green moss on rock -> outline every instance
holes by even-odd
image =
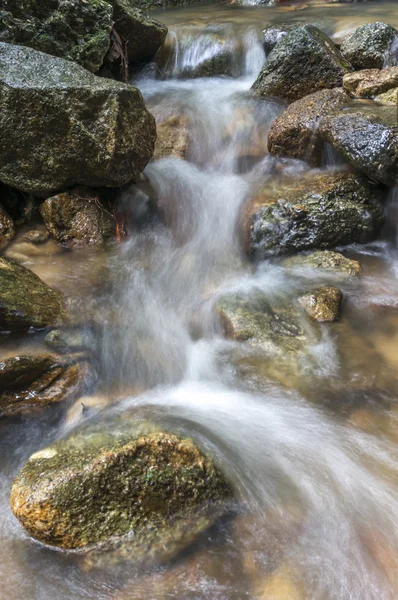
[[[152,156],[156,135],[155,120],[147,110],[140,92],[134,87],[94,76],[78,65],[28,48],[0,43],[0,137],[8,142],[0,147],[0,181],[26,192],[45,197],[57,190],[79,185],[116,187],[129,182],[141,172]]]
[[[35,454],[28,460],[13,484],[11,494],[11,508],[30,535],[44,543],[69,549],[79,549],[126,544],[136,561],[156,548],[166,550],[169,542],[174,549],[176,543],[189,540],[193,531],[197,534],[211,524],[225,509],[225,502],[231,495],[230,487],[211,460],[202,454],[189,439],[182,439],[172,434],[160,431],[144,422],[123,419],[123,424],[113,423],[111,429],[104,430],[105,425],[87,427]]]
[[[392,44],[398,35],[398,31],[390,25],[380,22],[366,24],[356,29],[343,43],[341,47],[341,51],[344,57],[357,69],[367,69],[376,68],[380,69],[386,65],[396,64],[394,58],[390,52]]]

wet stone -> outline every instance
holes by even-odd
[[[374,68],[381,69],[385,66],[397,64],[396,59],[391,53],[392,45],[398,34],[398,31],[390,25],[380,22],[366,24],[355,30],[343,43],[341,47],[341,51],[346,60],[350,62],[356,69],[370,69]]]
[[[154,160],[158,160],[169,156],[178,158],[185,159],[187,154],[190,139],[188,126],[189,124],[187,117],[183,116],[175,115],[159,121],[157,124],[157,137],[153,159]]]
[[[6,246],[10,240],[14,237],[15,233],[15,228],[14,223],[11,217],[4,208],[0,204],[0,249]]]
[[[332,322],[338,320],[340,313],[341,302],[343,296],[341,290],[333,286],[324,286],[300,297],[299,302],[303,307],[311,318],[321,322]]]
[[[38,230],[30,230],[23,235],[23,240],[32,244],[36,245],[41,244],[47,241],[49,236],[47,232],[48,231]]]
[[[318,251],[307,254],[302,254],[284,259],[282,264],[285,268],[301,270],[304,268],[313,268],[332,273],[342,278],[353,277],[360,275],[362,269],[359,262],[345,257],[340,253],[326,250],[324,251]]]
[[[392,89],[398,89],[398,67],[388,67],[382,70],[376,69],[366,69],[345,75],[343,79],[343,86],[346,91],[358,97],[369,98],[383,94]]]

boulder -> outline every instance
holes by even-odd
[[[385,104],[393,105],[397,105],[398,103],[398,87],[391,89],[387,92],[378,95],[373,99],[376,101]]]
[[[12,219],[5,209],[0,205],[0,249],[7,245],[8,242],[13,238],[15,234],[15,230],[14,223]]]
[[[366,69],[345,75],[343,79],[343,86],[346,91],[358,97],[369,98],[388,92],[389,90],[398,88],[398,67],[388,67],[382,70],[376,69]]]
[[[285,36],[270,53],[264,66],[252,88],[257,95],[264,97],[274,97],[291,103],[318,90],[341,87],[344,74],[352,69],[342,57],[333,42],[323,33],[318,29],[310,25],[305,26],[294,29]]]
[[[0,181],[23,191],[45,197],[57,190],[77,185],[117,187],[130,181],[142,171],[152,156],[156,134],[155,120],[146,109],[141,93],[132,86],[97,77],[76,64],[23,47],[0,43],[0,137],[8,142],[0,148]]]
[[[47,286],[41,279],[28,269],[9,259],[0,258],[0,332],[19,330],[26,330],[31,327],[40,329],[56,325],[61,319],[63,311],[61,294]]]
[[[65,192],[49,198],[40,205],[40,211],[49,234],[58,241],[69,246],[82,245],[100,245],[115,233],[115,222],[113,217],[103,206],[99,197],[94,191],[83,187],[78,187],[71,191]]]
[[[23,45],[58,57],[75,61],[90,71],[95,72],[99,69],[108,50],[110,42],[110,34],[112,27],[112,7],[107,0],[26,0],[22,2],[18,0],[3,0],[0,11],[0,42]]]
[[[340,308],[343,295],[339,288],[332,286],[323,286],[300,297],[299,302],[311,318],[321,322],[332,322],[338,320],[340,313]]]
[[[323,250],[289,257],[284,259],[282,264],[285,268],[292,269],[302,272],[303,268],[314,269],[321,270],[343,279],[353,277],[360,275],[362,269],[358,261],[346,258],[341,253],[327,250]]]
[[[380,22],[366,24],[358,28],[349,36],[344,41],[341,47],[341,52],[345,59],[353,65],[357,69],[370,69],[375,68],[380,69],[387,65],[397,64],[396,59],[391,53],[391,49],[398,32],[395,28],[390,25]]]
[[[9,417],[38,414],[50,406],[71,400],[84,390],[84,369],[81,364],[49,354],[42,354],[34,356],[24,355],[5,359],[0,361],[0,417]]]
[[[355,167],[374,179],[389,186],[395,184],[398,180],[398,125],[396,119],[396,107],[382,107],[384,110],[377,110],[377,107],[371,107],[371,112],[359,106],[359,111],[342,111],[324,118],[321,123],[319,129],[321,135],[327,141],[348,161]]]
[[[189,142],[188,119],[184,116],[175,115],[167,118],[157,123],[157,137],[153,159],[156,160],[170,156],[183,159],[186,158]]]
[[[231,495],[230,487],[211,459],[202,453],[190,439],[184,439],[153,426],[147,422],[124,414],[122,419],[98,423],[73,432],[71,436],[55,443],[31,456],[14,481],[11,492],[11,509],[30,535],[43,543],[67,549],[89,549],[91,556],[93,548],[105,550],[117,547],[136,563],[145,558],[171,557],[190,543],[222,514]]]
[[[379,190],[373,188],[363,179],[353,174],[345,172],[333,172],[307,176],[300,179],[286,180],[283,185],[273,188],[268,183],[264,189],[260,190],[256,197],[250,200],[246,208],[245,223],[246,246],[250,255],[260,259],[271,256],[300,252],[304,250],[330,248],[340,245],[365,242],[375,238],[379,232],[383,221],[383,208],[381,204]]]
[[[278,156],[305,160],[313,166],[320,166],[324,161],[324,148],[325,144],[318,132],[319,125],[322,119],[333,110],[341,109],[351,101],[349,97],[340,87],[333,90],[322,90],[309,95],[293,103],[278,116],[273,122],[270,129],[268,139],[268,149],[271,154]]]
[[[114,9],[113,14],[114,27],[117,33],[120,37],[126,52],[127,60],[134,63],[143,60],[152,58],[164,42],[167,34],[167,27],[155,19],[147,15],[140,10],[132,0],[112,0]]]

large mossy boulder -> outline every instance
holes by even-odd
[[[102,186],[116,187],[132,180],[142,171],[152,156],[156,135],[155,120],[147,110],[140,92],[132,86],[97,77],[74,63],[23,47],[0,43],[0,132],[2,140],[8,141],[0,147],[0,181],[20,190],[39,196],[48,196],[55,191],[75,185]]]
[[[270,53],[264,66],[252,88],[257,95],[264,97],[274,97],[288,102],[292,102],[319,90],[341,87],[344,74],[351,70],[350,65],[343,59],[338,50],[331,40],[317,28],[309,25],[297,28],[286,34]]]
[[[103,206],[99,197],[94,191],[83,187],[78,187],[73,190],[65,192],[49,198],[40,205],[40,212],[49,233],[58,241],[69,246],[82,245],[101,245],[115,233],[115,222],[113,217]]]
[[[20,330],[26,330],[31,327],[40,329],[56,325],[61,319],[63,312],[62,298],[60,293],[52,289],[30,270],[7,258],[0,258],[0,332]]]
[[[369,98],[377,96],[385,93],[392,89],[398,88],[398,67],[388,67],[382,70],[376,69],[366,69],[345,75],[343,79],[343,86],[346,91],[358,97]]]
[[[11,506],[15,515],[30,535],[43,543],[67,549],[80,549],[98,547],[126,546],[130,559],[136,563],[145,558],[158,555],[169,557],[188,544],[225,512],[226,501],[231,498],[231,488],[211,459],[203,454],[192,441],[160,430],[144,421],[136,420],[125,414],[122,419],[89,426],[31,456],[13,483],[11,494]]]
[[[84,391],[85,369],[78,361],[74,361],[50,354],[41,354],[39,355],[24,355],[0,360],[0,417],[10,417],[34,415],[40,414],[45,409],[54,405],[72,400]]]
[[[313,166],[320,166],[324,160],[324,141],[318,132],[319,125],[322,119],[332,111],[342,108],[350,102],[349,96],[340,88],[332,90],[322,90],[309,95],[293,103],[278,116],[273,122],[270,129],[268,139],[268,149],[270,153],[277,156],[294,158],[307,161]]]
[[[344,41],[341,47],[341,51],[346,60],[350,62],[356,69],[367,69],[376,68],[381,69],[383,66],[396,64],[396,58],[391,53],[391,49],[394,41],[398,35],[398,31],[390,25],[380,22],[366,24],[358,28],[349,36]]]
[[[348,161],[355,167],[374,179],[389,186],[398,182],[398,126],[396,118],[396,108],[387,106],[379,107],[375,106],[371,107],[358,105],[358,110],[343,111],[325,117],[320,124],[319,131],[323,138],[328,142]]]
[[[59,57],[77,62],[90,71],[94,72],[99,69],[108,50],[110,42],[110,34],[112,27],[112,6],[107,0],[30,0],[4,0],[1,5],[0,12],[0,42],[4,42],[26,46]]]
[[[112,0],[113,8],[113,18],[115,30],[120,37],[125,48],[128,61],[133,63],[143,60],[152,58],[164,42],[167,34],[167,27],[155,19],[147,15],[137,8],[135,0]]]
[[[363,179],[353,174],[345,172],[333,172],[307,176],[300,179],[288,180],[274,188],[268,184],[248,203],[244,220],[245,226],[246,247],[250,255],[259,259],[282,254],[290,254],[306,250],[331,248],[346,244],[366,242],[375,238],[380,230],[383,219],[383,209],[380,199],[379,190],[372,187]]]

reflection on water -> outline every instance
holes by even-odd
[[[245,200],[265,181],[277,185],[281,173],[298,178],[309,167],[300,161],[280,160],[267,155],[267,132],[281,105],[252,98],[249,89],[264,59],[260,30],[269,22],[315,22],[338,40],[344,32],[372,19],[394,22],[398,15],[397,4],[384,4],[312,6],[301,10],[259,8],[249,9],[220,5],[163,12],[160,18],[171,27],[168,55],[136,81],[158,122],[176,114],[187,117],[190,138],[186,159],[166,158],[149,164],[144,174],[161,209],[162,219],[134,232],[125,242],[109,246],[106,251],[67,251],[49,241],[36,248],[18,239],[5,251],[67,294],[78,324],[90,324],[99,346],[95,361],[99,375],[97,416],[95,397],[86,403],[94,409],[81,417],[107,420],[107,410],[130,411],[146,405],[163,426],[192,437],[213,454],[234,485],[240,510],[234,521],[217,525],[189,554],[172,564],[144,573],[126,569],[124,573],[86,571],[73,556],[43,548],[26,537],[8,508],[9,484],[28,455],[71,430],[81,413],[72,411],[60,424],[53,415],[36,422],[2,424],[0,498],[0,582],[5,598],[16,599],[196,599],[392,600],[398,596],[397,418],[398,260],[396,237],[397,190],[392,190],[386,205],[388,227],[382,242],[345,248],[344,254],[361,262],[362,277],[341,279],[340,275],[308,268],[287,269],[279,259],[252,266],[242,252],[239,220]],[[322,325],[319,335],[309,339],[304,359],[292,368],[289,362],[271,365],[247,344],[224,340],[214,309],[215,301],[226,292],[261,291],[271,303],[291,302],[310,288],[326,284],[339,286],[344,294],[342,322]],[[193,72],[200,62],[214,57],[214,47],[234,53],[231,76],[197,77]],[[44,340],[33,337],[4,342],[2,357],[20,351],[40,352]],[[342,167],[334,155],[328,155],[328,168]],[[104,411],[104,398],[118,405]]]

